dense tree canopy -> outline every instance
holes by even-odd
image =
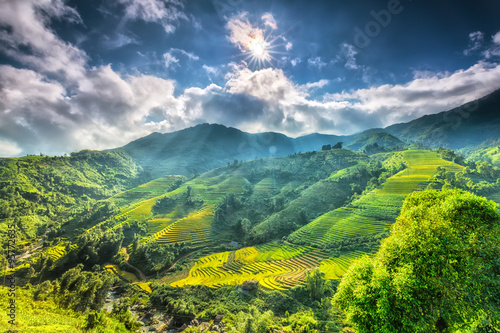
[[[406,199],[400,215],[391,230],[391,236],[382,242],[381,248],[374,258],[365,257],[354,263],[344,276],[333,302],[344,311],[349,322],[360,332],[492,332],[500,329],[500,259],[500,217],[495,203],[461,190],[432,191],[414,192]]]

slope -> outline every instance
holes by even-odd
[[[500,89],[489,95],[452,110],[422,117],[407,123],[393,125],[385,128],[387,132],[403,140],[414,142],[420,142],[430,147],[436,148],[439,146],[452,149],[459,149],[471,145],[477,145],[489,139],[496,139],[500,137],[499,126],[500,128]]]
[[[289,238],[290,242],[298,244],[315,246],[320,248],[331,247],[343,239],[381,233],[388,230],[390,225],[395,221],[405,197],[414,191],[423,190],[432,176],[437,172],[437,167],[443,167],[448,171],[456,172],[461,171],[463,167],[439,158],[436,153],[425,151],[404,151],[403,156],[408,168],[389,178],[380,189],[376,189],[354,201],[350,205],[328,212],[292,234]]]
[[[435,152],[421,151],[404,151],[402,155],[409,168],[388,179],[382,187],[365,194],[348,206],[333,210],[321,216],[292,234],[288,239],[291,243],[273,243],[205,256],[196,261],[186,274],[179,274],[177,279],[167,279],[173,287],[182,287],[188,285],[202,284],[213,287],[229,284],[241,284],[247,280],[257,280],[266,289],[287,289],[303,283],[306,272],[320,266],[327,279],[339,279],[353,260],[366,253],[356,250],[336,252],[324,248],[336,248],[340,241],[383,232],[388,230],[390,224],[394,222],[405,196],[414,191],[424,189],[429,180],[436,172],[437,167],[441,166],[452,172],[460,171],[463,167],[440,159]]]

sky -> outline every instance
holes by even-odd
[[[341,135],[412,120],[422,116],[448,110],[486,95],[500,88],[500,2],[495,0],[458,1],[454,0],[324,0],[45,0],[0,0],[0,156],[22,156],[28,154],[60,155],[83,149],[105,149],[118,147],[154,132],[167,133],[203,123],[218,123],[252,133],[272,131],[295,137],[316,132]]]

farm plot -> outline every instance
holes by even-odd
[[[319,267],[321,271],[325,273],[325,279],[340,279],[343,275],[348,269],[352,262],[357,259],[364,255],[370,255],[360,251],[353,251],[355,252],[348,253],[335,258],[330,258],[322,261]]]
[[[67,254],[66,246],[60,243],[60,244],[50,247],[46,248],[46,249],[39,253],[35,254],[13,268],[6,270],[2,271],[2,275],[9,275],[23,268],[28,268],[32,265],[39,261],[43,256],[50,258],[54,262],[55,262],[63,257]],[[78,247],[75,243],[70,246],[70,250],[74,250]]]
[[[193,212],[187,216],[172,223],[154,235],[154,240],[161,244],[187,243],[198,246],[209,244],[211,242],[210,229],[213,218],[214,205],[209,205],[200,210]]]
[[[436,172],[437,167],[442,166],[448,171],[456,172],[461,171],[463,167],[439,158],[436,153],[425,151],[405,151],[403,155],[408,168],[389,178],[385,183],[382,188],[374,190],[355,201],[349,205],[324,214],[291,235],[289,239],[292,243],[324,247],[331,243],[347,238],[380,233],[387,230],[397,217],[405,197],[412,192],[425,189],[430,179]]]
[[[271,289],[285,290],[304,282],[306,273],[319,265],[320,261],[326,258],[327,254],[311,247],[303,247],[285,244],[269,244],[261,246],[244,248],[236,251],[219,253],[200,258],[189,271],[185,278],[172,282],[170,286],[179,287],[200,284],[215,288],[225,285],[241,284],[248,280],[257,280],[264,288]]]
[[[182,180],[185,178],[182,176],[171,175],[173,176],[168,176],[159,178],[137,187],[117,194],[110,198],[110,200],[114,201],[118,206],[123,207],[142,201],[156,197],[166,193],[167,191],[176,181]]]

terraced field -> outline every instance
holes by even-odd
[[[430,179],[436,172],[437,167],[442,166],[448,171],[458,172],[464,168],[454,163],[440,159],[436,153],[425,151],[404,151],[403,155],[408,168],[389,178],[381,189],[376,189],[360,198],[349,205],[324,214],[294,233],[289,237],[290,241],[297,244],[311,245],[322,248],[333,242],[351,237],[375,234],[388,230],[391,224],[395,221],[405,197],[412,192],[425,189]]]
[[[37,262],[44,256],[51,258],[55,262],[60,259],[67,254],[65,247],[66,246],[62,244],[58,244],[58,245],[47,248],[41,252],[33,255],[17,266],[11,269],[5,270],[0,274],[5,275],[9,275],[23,268],[28,268]],[[75,249],[78,247],[76,244],[72,244],[70,247],[71,250]]]
[[[281,244],[269,244],[260,246],[244,248],[239,250],[214,254],[199,259],[189,271],[188,277],[172,282],[170,286],[179,287],[200,284],[215,288],[224,285],[231,285],[240,284],[248,280],[258,280],[260,285],[268,289],[284,290],[296,285],[303,283],[306,273],[319,265],[320,261],[326,258],[327,254],[319,250],[309,247]]]
[[[322,261],[319,267],[321,271],[325,273],[325,279],[340,279],[345,272],[346,272],[353,261],[359,258],[364,255],[368,254],[360,251],[355,251],[350,253],[340,256],[336,258],[330,258]]]
[[[166,193],[167,189],[175,183],[176,181],[185,179],[181,176],[171,175],[173,176],[168,176],[159,178],[145,184],[139,186],[130,190],[125,191],[117,194],[109,199],[113,201],[120,207],[125,207],[132,204],[159,196]]]
[[[122,212],[113,219],[122,221],[113,227],[117,227],[131,221],[146,221],[148,225],[148,234],[153,237],[160,243],[164,244],[181,243],[191,242],[194,245],[207,245],[210,240],[210,227],[213,216],[213,209],[215,205],[225,194],[230,192],[238,194],[242,193],[248,181],[242,177],[232,177],[225,179],[215,177],[213,178],[197,178],[191,181],[185,183],[180,187],[170,192],[131,204],[122,208]],[[152,209],[158,199],[165,197],[176,197],[181,196],[188,191],[189,186],[192,196],[197,196],[203,199],[206,204],[199,210],[194,211],[183,217],[179,215],[176,207],[171,213],[164,215],[158,215],[154,216]],[[165,177],[155,181],[151,182],[148,188],[155,188],[157,193],[163,184],[168,184],[173,182],[176,178]],[[89,231],[109,222],[105,221],[90,228]]]
[[[461,171],[463,167],[441,159],[436,153],[425,151],[404,151],[403,156],[408,168],[388,179],[383,186],[363,196],[348,206],[331,211],[319,217],[290,236],[289,241],[300,245],[286,244],[270,244],[210,255],[199,259],[188,272],[178,273],[178,278],[169,277],[168,282],[173,287],[200,284],[215,288],[224,285],[240,284],[248,280],[257,280],[266,289],[286,289],[303,283],[307,271],[318,267],[324,272],[327,279],[338,279],[345,273],[352,261],[367,253],[357,251],[330,258],[321,249],[330,243],[352,237],[374,234],[388,230],[398,215],[405,197],[412,192],[424,189],[439,166],[453,172]],[[271,178],[265,178],[254,187],[255,191],[272,191],[275,185]],[[331,177],[342,177],[342,171],[336,173]]]
[[[214,205],[209,205],[200,210],[195,211],[187,216],[172,223],[154,235],[154,239],[161,244],[188,243],[197,246],[207,245],[211,242],[210,229],[213,218]]]

